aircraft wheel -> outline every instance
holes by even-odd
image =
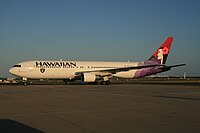
[[[24,84],[22,85],[27,86],[27,83],[25,82],[22,83]]]
[[[101,81],[101,85],[105,85],[105,81]]]
[[[107,85],[110,85],[110,81],[108,80],[109,81],[105,81],[106,86]]]
[[[102,80],[101,85],[109,85],[110,83],[109,79],[108,81],[103,81]]]
[[[70,85],[70,82],[65,82],[66,85]]]

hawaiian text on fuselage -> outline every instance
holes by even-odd
[[[77,66],[76,63],[77,62],[73,62],[69,61],[70,62],[57,61],[59,62],[55,61],[57,62],[51,61],[44,61],[46,62],[40,61],[42,62],[36,62],[35,66],[36,64],[36,68],[73,68]]]

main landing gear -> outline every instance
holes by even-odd
[[[101,81],[101,85],[110,85],[111,82],[110,82],[108,77],[106,75],[104,78],[103,76],[103,81]]]
[[[106,81],[101,81],[101,85],[110,85],[111,82],[108,80]]]

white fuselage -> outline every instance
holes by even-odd
[[[128,67],[134,66],[138,66],[139,62],[104,62],[84,61],[45,61],[36,60],[32,61],[27,61],[19,63],[9,70],[9,72],[17,76],[25,78],[38,79],[73,79],[76,75],[77,72],[93,71],[90,73],[97,75],[104,76],[110,74],[106,72],[102,72],[96,71],[95,73],[95,70],[101,70],[112,69]],[[113,76],[127,78],[134,78],[134,73],[139,70],[128,70],[130,71],[123,72],[119,72],[115,74],[111,75]]]

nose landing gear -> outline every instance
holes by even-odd
[[[22,82],[25,87],[27,84],[27,78],[22,78],[23,81]]]

